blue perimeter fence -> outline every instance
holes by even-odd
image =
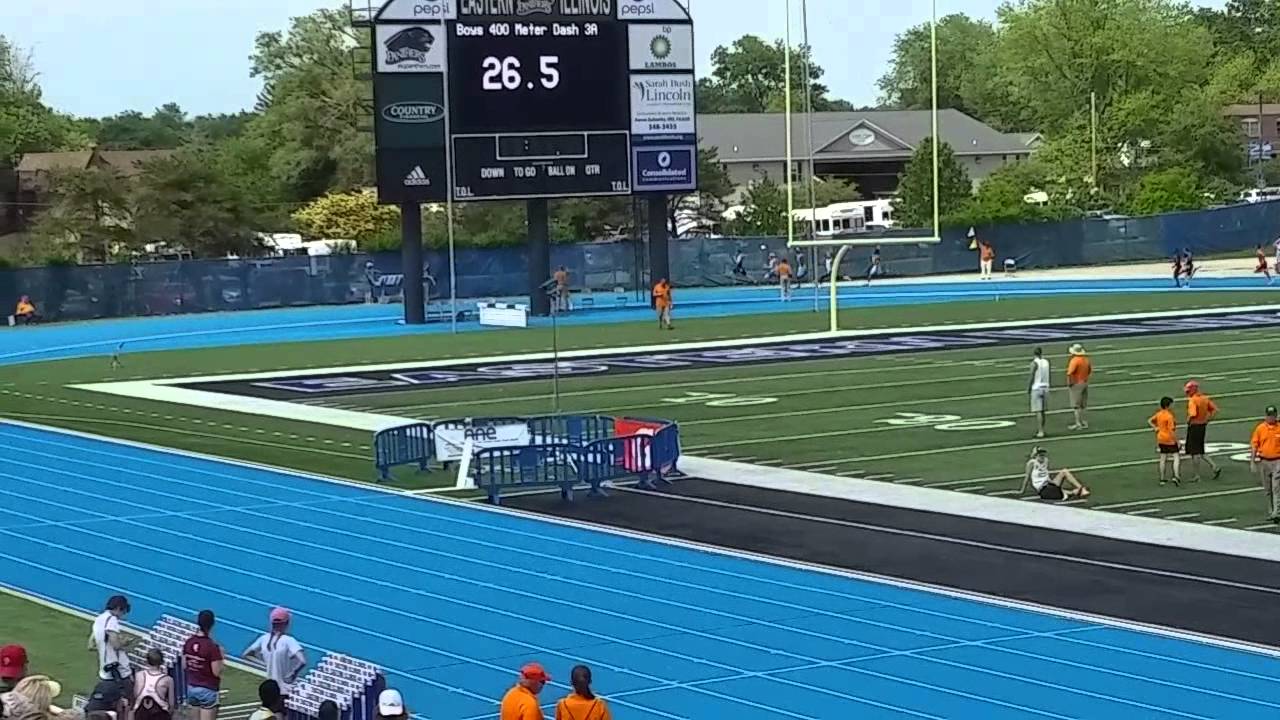
[[[46,320],[68,320],[366,302],[400,295],[402,280],[399,253],[235,260],[209,260],[89,266],[61,266],[0,270],[0,302],[10,306],[22,295],[30,295]],[[1175,249],[1187,247],[1200,254],[1246,250],[1280,236],[1280,201],[1139,218],[1078,220],[977,228],[980,236],[993,242],[1001,259],[1012,258],[1023,268],[1089,265],[1158,259],[1171,255]],[[762,276],[769,254],[785,251],[785,237],[669,239],[673,283],[684,288],[732,284],[733,255],[742,250],[747,269],[755,277]],[[648,289],[647,250],[632,242],[561,244],[552,247],[552,267],[566,266],[575,288],[602,291]],[[527,253],[523,247],[459,250],[456,258],[457,296],[468,299],[506,297],[527,286]],[[976,263],[963,227],[945,231],[941,245],[888,245],[883,248],[884,267],[890,275],[909,276],[970,271]],[[450,294],[447,254],[437,250],[426,251],[429,298],[447,298]],[[854,253],[846,269],[859,267],[868,253]]]
[[[392,467],[416,464],[420,470],[428,470],[433,462],[445,464],[459,460],[455,457],[444,457],[438,450],[437,429],[450,428],[478,431],[497,426],[526,424],[530,444],[481,447],[474,452],[471,468],[477,487],[487,493],[492,504],[499,504],[503,489],[559,487],[563,498],[572,501],[574,488],[586,486],[592,495],[606,495],[602,485],[607,482],[636,480],[641,487],[650,488],[676,471],[681,449],[678,425],[670,421],[590,415],[558,415],[527,418],[481,418],[408,424],[378,431],[374,439],[375,466],[382,480],[389,480]]]

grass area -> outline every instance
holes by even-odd
[[[369,434],[315,423],[295,422],[218,410],[102,395],[66,387],[70,384],[117,379],[188,376],[279,369],[300,369],[439,358],[460,358],[549,350],[550,330],[524,330],[249,346],[127,355],[125,369],[112,373],[104,357],[0,367],[0,415],[99,434],[361,480],[373,480]],[[1141,293],[1061,298],[1020,298],[996,302],[961,302],[844,310],[841,323],[847,328],[882,328],[1210,307],[1221,308],[1280,302],[1280,292]],[[749,337],[824,329],[826,314],[787,313],[682,321],[674,332],[661,332],[650,323],[563,327],[560,331],[561,348],[590,348]],[[804,429],[800,434],[849,428],[856,419],[832,411],[747,421],[735,426],[712,417],[687,416],[698,404],[670,404],[672,416],[690,421],[686,443],[699,451],[761,457],[765,460],[825,459],[809,453],[834,451],[838,443],[850,443],[859,435],[798,438],[783,444],[752,440],[745,445],[716,445],[745,437],[739,431],[749,423],[769,423],[768,428]],[[725,370],[721,377],[675,373],[610,378],[593,387],[591,381],[565,380],[569,408],[651,412],[669,406],[661,399],[638,403],[634,397],[654,397],[655,389],[743,394],[736,381],[757,374],[808,372],[807,365]],[[542,381],[521,385],[369,399],[368,406],[409,416],[428,415],[539,413],[549,411],[549,383]],[[879,388],[875,372],[901,373],[908,359],[831,361],[831,370],[863,368],[863,389],[829,390],[821,385],[824,376],[760,380],[762,395],[779,397],[778,407],[819,410],[839,396],[853,403],[873,402],[867,397],[911,398],[904,389]],[[441,483],[445,479],[401,473],[394,483],[407,488]],[[883,467],[896,459],[865,460],[867,453],[851,451],[831,457],[851,457],[870,467]],[[951,396],[969,392],[960,380],[941,379]],[[1019,407],[1026,399],[1007,399],[1010,407]],[[737,452],[758,443],[761,452]],[[963,416],[978,416],[978,404]],[[1106,394],[1098,394],[1098,402],[1109,402]]]
[[[5,592],[0,592],[0,617],[5,618],[0,634],[0,644],[22,644],[28,651],[30,673],[48,675],[62,684],[63,694],[54,701],[64,708],[70,706],[73,695],[88,696],[96,681],[96,654],[86,649],[91,623],[90,619]],[[223,674],[223,688],[228,693],[224,701],[226,705],[255,701],[260,677],[228,667]]]
[[[1229,459],[1242,451],[1266,404],[1280,402],[1280,378],[1274,377],[1275,328],[1249,330],[1082,341],[1090,348],[1097,371],[1091,384],[1090,429],[1072,433],[1065,387],[1051,393],[1050,438],[1035,442],[1026,389],[1031,345],[900,355],[707,368],[607,377],[561,379],[562,406],[568,411],[660,416],[680,421],[685,452],[691,454],[1008,497],[1016,497],[1029,449],[1038,442],[1049,449],[1054,466],[1070,466],[1095,491],[1087,506],[1168,517],[1196,513],[1184,519],[1251,528],[1266,522],[1263,498],[1245,463]],[[1180,399],[1175,408],[1184,419],[1181,385],[1195,376],[1222,408],[1210,431],[1209,442],[1236,444],[1218,449],[1223,477],[1177,488],[1156,483],[1153,438],[1145,423],[1164,394]],[[335,398],[324,405],[421,418],[541,413],[547,410],[546,380],[483,387],[445,388]],[[1046,348],[1059,383],[1066,364],[1066,344]]]

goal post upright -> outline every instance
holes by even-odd
[[[814,236],[812,223],[806,240],[796,240],[794,231],[792,179],[791,166],[792,160],[790,78],[790,0],[786,0],[787,11],[785,89],[785,138],[787,183],[787,226],[788,248],[816,248],[822,246],[839,248],[833,258],[829,276],[829,329],[833,334],[839,331],[838,310],[838,283],[840,264],[850,247],[904,244],[941,244],[940,211],[938,87],[937,30],[937,0],[931,0],[930,37],[930,83],[931,105],[930,111],[931,175],[931,234],[926,236],[860,236],[818,239]],[[808,182],[813,183],[813,151],[811,146],[808,151],[811,175]]]

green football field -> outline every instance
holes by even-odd
[[[655,416],[679,420],[687,454],[1009,497],[1015,496],[1034,427],[1027,411],[1026,382],[1030,345],[992,348],[563,379],[562,410]],[[1064,389],[1055,390],[1048,447],[1054,464],[1071,467],[1096,491],[1087,506],[1255,529],[1266,521],[1260,494],[1244,463],[1233,461],[1266,403],[1280,401],[1280,377],[1275,374],[1273,329],[1084,341],[1096,364],[1089,431],[1071,433]],[[67,387],[78,382],[203,375],[265,370],[320,368],[421,359],[474,357],[547,350],[550,332],[540,329],[149,353],[127,356],[125,369],[112,373],[103,358],[31,364],[0,370],[0,414],[23,420],[361,480],[373,479],[369,434],[337,427],[100,394]],[[853,310],[842,313],[844,327],[882,328],[1274,303],[1276,293],[1158,293],[957,303]],[[1219,480],[1162,488],[1155,483],[1151,434],[1144,424],[1162,393],[1177,397],[1188,377],[1200,379],[1223,408],[1209,439],[1223,444],[1217,457],[1226,469]],[[539,380],[489,387],[441,388],[317,401],[331,406],[416,418],[548,413],[552,408],[550,382]],[[812,331],[823,328],[826,316],[805,312],[683,321],[674,332],[660,332],[648,323],[565,327],[560,330],[561,348],[615,347]],[[393,482],[402,488],[452,485],[453,477],[401,469]],[[1065,346],[1047,348],[1059,378],[1065,366]]]

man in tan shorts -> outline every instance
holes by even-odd
[[[1277,407],[1270,406],[1266,408],[1266,419],[1255,428],[1251,438],[1251,469],[1260,474],[1260,480],[1268,500],[1269,519],[1274,523],[1280,524],[1280,421],[1277,416]]]
[[[1071,358],[1068,364],[1066,373],[1070,396],[1075,422],[1068,428],[1072,430],[1087,429],[1088,382],[1093,370],[1091,362],[1083,346],[1077,343],[1068,348]]]

